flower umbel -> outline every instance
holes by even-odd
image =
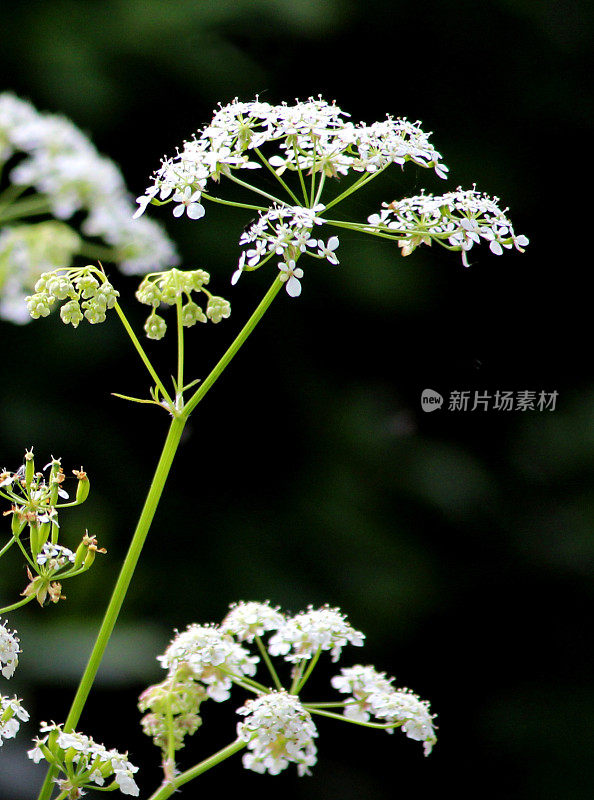
[[[3,743],[3,739],[14,738],[18,732],[21,721],[28,721],[30,715],[23,707],[20,700],[15,696],[11,699],[0,694],[0,747]]]
[[[18,655],[21,651],[19,647],[19,640],[16,635],[16,631],[10,631],[6,626],[0,622],[0,670],[3,676],[8,679],[12,677],[18,665]]]
[[[85,794],[84,789],[100,787],[106,791],[118,789],[125,795],[139,796],[139,789],[133,777],[139,769],[128,760],[127,753],[122,754],[113,749],[109,750],[86,735],[75,731],[67,733],[63,731],[63,725],[41,723],[40,731],[46,736],[34,739],[35,747],[28,752],[28,756],[36,763],[44,759],[58,768],[64,777],[57,781],[61,792],[69,792],[68,797],[77,798]],[[111,778],[111,783],[105,783]]]
[[[159,660],[168,671],[165,681],[147,689],[140,697],[139,708],[149,712],[142,720],[143,729],[162,748],[165,779],[175,785],[175,751],[182,747],[186,736],[194,733],[202,723],[198,712],[202,703],[208,696],[220,703],[229,698],[233,684],[256,695],[236,711],[246,719],[237,725],[238,740],[230,747],[236,753],[242,743],[248,748],[242,760],[245,768],[261,773],[278,774],[292,763],[296,763],[298,775],[305,775],[316,762],[316,729],[312,717],[317,714],[391,732],[398,726],[411,738],[424,742],[425,752],[429,753],[436,740],[429,705],[407,689],[395,690],[390,679],[370,666],[346,668],[332,679],[332,686],[350,697],[343,702],[308,703],[301,695],[322,651],[330,651],[334,662],[339,659],[346,644],[363,645],[364,635],[353,628],[338,608],[323,607],[288,616],[267,603],[251,601],[234,604],[220,625],[191,625],[176,636]],[[270,656],[279,656],[293,665],[290,690],[283,687]],[[274,688],[255,680],[256,666],[267,668]],[[257,645],[261,658],[250,655],[248,645]],[[343,709],[343,718],[328,709]],[[267,645],[261,639],[270,633]],[[371,715],[381,722],[370,722]]]
[[[310,714],[304,707],[296,696],[281,691],[263,695],[255,699],[247,701],[245,705],[236,710],[238,714],[245,716],[245,721],[237,724],[237,736],[247,743],[248,751],[243,757],[243,767],[259,773],[267,772],[275,776],[288,767],[289,763],[296,763],[299,776],[310,774],[310,768],[317,762],[317,750],[313,740],[318,734]]]

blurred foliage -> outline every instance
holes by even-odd
[[[241,780],[265,796],[391,799],[397,791],[426,798],[451,785],[459,797],[500,798],[586,800],[594,790],[585,743],[592,708],[591,663],[587,657],[593,565],[593,383],[589,343],[590,295],[582,284],[586,256],[569,206],[583,177],[584,147],[592,134],[592,7],[588,4],[507,0],[405,3],[400,0],[239,0],[218,2],[170,0],[33,0],[1,11],[3,84],[42,108],[66,114],[90,133],[99,148],[120,163],[133,192],[140,194],[159,159],[205,122],[216,103],[257,94],[274,102],[322,93],[358,118],[377,119],[387,112],[422,119],[451,169],[450,187],[472,184],[509,202],[516,229],[532,238],[526,255],[479,256],[467,271],[454,256],[424,250],[404,260],[389,246],[344,235],[339,268],[308,269],[300,301],[279,298],[253,338],[192,420],[124,611],[123,622],[83,722],[93,736],[147,764],[157,755],[138,732],[135,696],[159,671],[152,658],[168,641],[172,627],[222,618],[229,601],[266,598],[296,611],[310,602],[338,604],[368,636],[364,658],[430,698],[439,716],[440,742],[429,760],[403,738],[321,725],[320,760],[312,778],[247,776],[238,765],[205,777],[199,791],[219,790]],[[40,457],[60,454],[67,469],[84,465],[92,480],[91,498],[63,524],[74,542],[86,526],[110,551],[55,609],[26,609],[12,620],[22,633],[22,683],[16,685],[36,719],[63,718],[73,693],[74,669],[83,661],[142,502],[166,427],[166,416],[110,398],[110,391],[135,394],[149,387],[115,321],[74,333],[52,318],[18,329],[2,323],[0,465],[14,469],[32,443]],[[226,295],[245,218],[217,208],[201,223],[180,222],[155,209],[181,247],[187,265],[208,268],[216,291]],[[419,395],[427,385],[438,390],[559,390],[555,413],[421,413]],[[203,375],[240,327],[269,280],[264,270],[244,277],[232,295],[233,317],[213,331],[196,331],[188,358],[196,375]],[[427,176],[412,168],[375,186],[352,212],[361,218],[385,200],[421,190]],[[31,798],[23,784],[40,779],[39,770],[6,744],[0,782],[0,798]],[[223,725],[213,712],[196,738],[196,759],[226,742],[235,722],[230,710]],[[140,329],[143,311],[131,301],[136,282],[117,277],[124,304]],[[20,591],[23,573],[5,560],[1,580],[9,593]],[[148,346],[168,374],[166,342]],[[142,785],[148,793],[159,781],[158,770],[147,767]]]

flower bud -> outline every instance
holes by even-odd
[[[75,329],[79,324],[83,317],[78,301],[73,299],[63,305],[60,310],[60,315],[64,324],[72,324]]]
[[[210,318],[213,323],[218,323],[224,318],[229,318],[231,311],[230,303],[222,297],[212,296],[209,299],[206,312],[207,317]]]
[[[166,324],[165,320],[154,312],[148,317],[143,329],[146,331],[148,338],[156,340],[159,340],[163,338],[166,332]]]

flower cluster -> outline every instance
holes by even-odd
[[[333,235],[325,245],[324,240],[313,238],[312,233],[314,226],[323,225],[325,221],[319,214],[326,208],[320,203],[312,209],[296,206],[280,206],[276,204],[269,209],[259,213],[258,219],[247,228],[240,237],[239,245],[252,245],[241,254],[238,266],[231,280],[232,285],[236,284],[244,270],[249,271],[256,269],[275,255],[281,255],[284,260],[277,264],[281,272],[280,280],[286,283],[287,294],[294,297],[299,295],[301,291],[299,280],[303,275],[303,270],[295,267],[297,258],[304,253],[317,258],[326,259],[335,266],[339,263],[335,251],[340,243],[338,237]]]
[[[310,606],[308,610],[288,619],[269,640],[269,652],[273,655],[282,655],[290,663],[297,663],[305,659],[310,659],[320,651],[331,650],[332,661],[336,662],[340,657],[342,648],[348,643],[362,647],[365,636],[350,625],[339,609],[333,609],[326,606],[320,609],[314,609]]]
[[[63,486],[66,478],[59,459],[52,458],[42,472],[36,472],[33,451],[26,451],[25,462],[16,472],[0,471],[0,495],[10,502],[10,510],[4,513],[12,516],[11,526],[12,538],[4,548],[3,553],[17,542],[26,558],[29,583],[21,595],[30,600],[36,598],[40,605],[45,605],[47,601],[57,602],[62,598],[60,581],[76,576],[89,569],[95,558],[96,553],[106,553],[105,549],[98,547],[95,537],[84,534],[75,552],[57,542],[60,530],[58,519],[60,508],[82,504],[89,494],[89,478],[83,470],[72,470],[77,482],[75,499],[71,501]],[[28,549],[24,548],[21,537],[26,527],[29,532]],[[47,477],[43,473],[49,470]]]
[[[221,702],[229,698],[233,677],[252,676],[256,673],[256,665],[259,660],[257,656],[253,656],[230,636],[214,625],[204,625],[192,624],[174,638],[163,655],[157,657],[164,669],[175,672],[183,665],[187,666],[193,678],[203,684],[209,697],[217,702]]]
[[[20,721],[28,721],[30,715],[23,707],[20,700],[15,696],[11,699],[0,694],[0,747],[3,743],[3,739],[15,738],[20,726]]]
[[[182,746],[185,735],[195,732],[201,723],[198,713],[201,703],[208,697],[218,702],[228,699],[233,683],[257,695],[236,710],[245,719],[237,724],[238,740],[248,746],[243,758],[244,767],[260,773],[277,774],[295,762],[299,775],[307,774],[316,761],[316,750],[313,740],[318,735],[311,715],[318,713],[337,719],[341,717],[322,709],[339,706],[344,709],[344,719],[366,724],[372,714],[382,722],[374,724],[389,730],[400,726],[409,737],[423,741],[427,753],[436,740],[428,705],[408,690],[393,690],[392,681],[370,667],[347,668],[331,682],[339,691],[353,695],[343,703],[323,703],[309,704],[301,699],[300,695],[321,653],[328,650],[334,662],[339,659],[344,645],[363,645],[364,635],[351,626],[339,609],[326,606],[316,609],[312,607],[295,615],[287,615],[267,602],[242,602],[233,605],[220,625],[191,625],[175,637],[159,660],[168,673],[166,680],[147,689],[140,697],[139,709],[150,712],[142,720],[143,728],[163,750],[165,775],[175,774],[171,754]],[[250,655],[247,645],[256,644],[274,685],[274,690],[253,679],[260,657]],[[292,684],[288,691],[283,687],[269,656],[280,656],[291,665]],[[261,640],[268,634],[268,643]]]
[[[68,226],[12,224],[32,213],[47,213],[59,220],[67,220],[80,211],[86,215],[81,225],[82,236],[98,240],[109,247],[109,258],[127,274],[138,274],[178,263],[179,259],[174,246],[160,226],[151,220],[133,220],[134,208],[119,169],[111,160],[100,155],[89,139],[66,118],[38,111],[29,103],[9,93],[0,93],[0,167],[9,161],[8,177],[11,183],[0,216],[0,223],[10,223],[0,238],[0,315],[15,322],[24,322],[28,319],[23,312],[22,301],[41,272],[65,266],[83,247],[83,242]],[[15,200],[11,198],[29,192]]]
[[[78,798],[83,796],[85,788],[101,787],[105,791],[119,789],[124,795],[139,796],[139,789],[132,776],[139,770],[128,759],[127,753],[121,754],[114,749],[108,750],[104,745],[97,743],[90,737],[76,731],[64,732],[63,725],[41,723],[40,732],[46,736],[34,739],[35,745],[27,754],[36,764],[43,759],[60,770],[64,777],[56,779],[60,792],[69,792],[68,798]],[[111,778],[112,782],[106,785],[106,780]]]
[[[492,198],[473,189],[465,190],[459,187],[456,191],[437,196],[423,193],[416,196],[385,204],[379,214],[370,215],[367,220],[375,230],[395,234],[403,255],[410,255],[421,243],[430,245],[433,240],[443,244],[449,243],[449,249],[461,251],[463,264],[468,267],[467,253],[474,244],[480,244],[481,240],[489,242],[489,249],[496,255],[501,255],[504,248],[509,249],[514,247],[521,252],[529,242],[526,236],[515,234],[510,220],[506,215],[507,209],[501,210],[498,197]]]
[[[201,723],[199,713],[200,705],[208,696],[203,685],[195,681],[193,672],[186,664],[171,670],[164,682],[148,687],[140,696],[138,706],[142,712],[147,712],[141,721],[144,733],[152,738],[155,744],[167,754],[170,738],[174,750],[180,750],[184,745],[184,737],[195,733]]]
[[[165,272],[153,273],[144,278],[135,296],[141,303],[154,307],[146,322],[144,328],[148,338],[157,340],[164,337],[167,325],[164,318],[155,312],[161,304],[170,305],[180,304],[182,326],[190,327],[199,322],[205,323],[209,318],[214,324],[230,316],[231,311],[230,304],[224,298],[213,295],[204,287],[210,280],[209,274],[203,270],[179,270],[174,268]],[[205,311],[191,299],[191,292],[202,292],[208,298]]]
[[[153,198],[174,203],[174,214],[179,217],[185,210],[196,220],[204,215],[204,207],[200,204],[201,194],[207,195],[208,180],[219,182],[222,175],[231,177],[234,171],[259,169],[264,161],[259,149],[267,144],[275,148],[267,163],[280,175],[287,170],[332,177],[345,176],[351,171],[362,173],[376,173],[392,163],[402,165],[409,160],[422,167],[433,167],[442,178],[448,169],[441,163],[441,156],[429,142],[429,134],[422,132],[419,122],[391,118],[368,125],[364,123],[354,124],[335,103],[330,104],[321,98],[274,105],[259,101],[241,102],[237,100],[215,111],[211,122],[195,134],[174,157],[164,160],[160,169],[154,174],[153,185],[137,200],[139,207],[137,215],[142,214]]]
[[[16,635],[16,631],[10,631],[5,625],[0,622],[0,670],[3,676],[8,679],[12,677],[18,665],[18,654],[21,652],[19,646],[19,640]]]
[[[436,740],[433,722],[434,716],[430,714],[428,702],[422,700],[408,689],[394,689],[392,685],[394,678],[386,678],[385,673],[378,673],[373,667],[357,665],[351,668],[343,668],[340,674],[331,679],[332,686],[340,692],[351,695],[344,708],[344,716],[355,721],[366,722],[372,716],[384,721],[393,727],[387,727],[389,733],[398,725],[410,739],[423,742],[425,755],[430,753]]]
[[[243,767],[259,773],[267,772],[272,775],[277,775],[291,763],[296,763],[299,776],[310,774],[309,768],[316,764],[317,750],[313,741],[318,734],[310,714],[301,703],[299,698],[284,691],[279,691],[263,695],[248,701],[236,711],[240,715],[245,716],[245,721],[237,723],[237,736],[247,744],[248,751],[243,757]]]
[[[279,629],[285,623],[285,616],[276,608],[271,608],[268,602],[262,603],[251,601],[231,605],[230,609],[220,626],[221,631],[233,635],[241,642],[253,642],[255,637],[261,637],[267,632]]]
[[[75,329],[83,319],[94,325],[105,321],[107,310],[113,308],[119,295],[101,271],[91,265],[85,267],[55,270],[48,273],[43,273],[35,285],[35,294],[26,298],[29,314],[35,319],[48,316],[54,303],[65,301],[60,309],[60,316],[64,324],[71,324]]]

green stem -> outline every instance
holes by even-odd
[[[267,667],[270,673],[277,690],[281,691],[284,688],[272,663],[268,653],[260,636],[256,636],[255,640],[263,660]]]
[[[248,183],[241,180],[231,173],[229,173],[228,178],[239,185],[268,199],[281,206],[285,205],[285,203],[276,197]]]
[[[164,399],[173,410],[174,405],[164,386],[153,367],[121,308],[117,302],[114,307],[125,329],[145,366],[159,389]]]
[[[283,284],[278,275],[264,297],[236,338],[211,372],[185,406],[183,412],[184,416],[188,416],[203,398],[225,369],[249,336],[273,300]]]
[[[313,714],[324,716],[339,721],[362,726],[363,727],[382,730],[392,729],[401,726],[402,722],[390,723],[378,723],[366,722],[330,712],[322,710],[318,707],[311,707],[307,704],[304,704],[304,707]]]
[[[237,739],[236,741],[211,756],[198,764],[175,777],[174,779],[164,784],[152,794],[149,800],[165,800],[175,793],[179,787],[195,778],[228,758],[238,752],[247,745],[243,740]]]
[[[17,537],[13,537],[0,551],[0,557],[2,557],[15,542]]]
[[[106,611],[94,646],[64,726],[64,732],[71,732],[77,724],[90,691],[121,608],[155,513],[178,446],[186,421],[185,417],[173,417],[160,459],[135,531]],[[49,800],[51,792],[55,770],[50,766],[38,800]]]
[[[182,399],[184,383],[184,334],[182,318],[182,299],[180,295],[176,299],[177,338],[178,348],[177,390],[176,403]]]
[[[283,187],[292,199],[296,206],[300,205],[300,201],[288,185],[270,164],[268,161],[258,148],[254,148],[256,153],[266,167]]]
[[[0,614],[5,614],[3,613],[9,612],[21,607],[35,599],[35,595],[31,595],[14,604],[0,609]]]

